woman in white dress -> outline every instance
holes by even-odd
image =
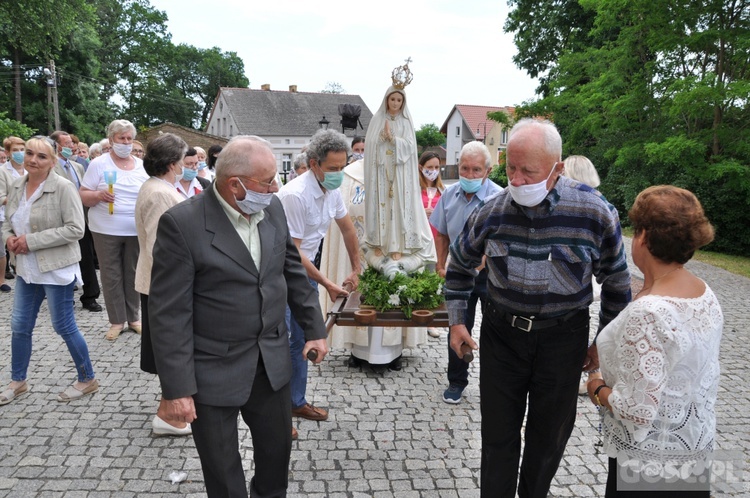
[[[603,378],[589,380],[588,393],[593,402],[603,408],[602,424],[605,450],[610,458],[606,497],[652,496],[669,497],[709,497],[707,465],[712,451],[716,425],[715,407],[720,373],[719,350],[723,324],[723,315],[716,297],[706,283],[689,272],[684,266],[696,250],[712,241],[714,233],[697,198],[689,191],[671,186],[654,186],[640,193],[629,213],[635,232],[632,244],[633,261],[644,274],[644,286],[634,299],[599,335],[596,341]]]

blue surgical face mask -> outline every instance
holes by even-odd
[[[16,163],[17,164],[23,164],[25,155],[25,151],[14,151],[16,152],[12,152],[11,157],[12,155],[12,161]]]
[[[477,192],[481,188],[484,178],[472,179],[467,178],[460,176],[459,180],[461,188],[467,193],[471,193],[472,194]]]
[[[274,195],[273,193],[260,193],[247,189],[238,178],[239,183],[240,183],[245,191],[245,198],[239,201],[235,196],[235,201],[240,210],[246,214],[251,215],[259,212],[267,207],[270,203]]]
[[[189,182],[193,180],[197,175],[197,171],[193,169],[185,167],[183,169],[183,174],[182,179]]]
[[[72,155],[72,149],[68,147],[62,147],[60,152],[62,156],[66,159],[70,158]]]
[[[207,167],[207,163],[204,161],[198,163],[198,170],[202,170],[206,168]]]
[[[343,181],[344,175],[343,170],[338,172],[326,172],[325,174],[324,181],[319,182],[322,187],[329,191],[338,189],[341,185]]]

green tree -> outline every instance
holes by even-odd
[[[418,147],[422,152],[425,148],[443,145],[446,143],[446,137],[441,133],[439,128],[433,123],[423,125],[420,129],[415,132]]]
[[[750,141],[748,98],[750,92],[750,2],[738,0],[630,0],[580,0],[580,7],[592,16],[580,25],[567,26],[589,42],[562,47],[547,82],[548,90],[539,100],[517,110],[517,114],[551,116],[562,132],[565,153],[586,154],[595,164],[603,179],[601,190],[623,213],[629,208],[638,192],[649,185],[667,183],[690,189],[698,195],[717,229],[716,250],[747,253],[750,248]],[[517,29],[525,30],[522,22]]]
[[[341,84],[337,82],[328,81],[324,89],[319,93],[340,94],[346,93]]]
[[[10,136],[16,136],[25,140],[33,136],[36,131],[15,120],[8,118],[6,112],[0,112],[0,138],[4,138]]]
[[[94,18],[91,4],[85,0],[60,0],[53,2],[46,0],[4,0],[0,5],[0,59],[4,60],[4,67],[12,69],[15,115],[16,121],[23,121],[22,104],[22,87],[24,79],[39,74],[39,68],[51,59],[55,59],[68,40],[70,35],[78,25],[92,24]]]

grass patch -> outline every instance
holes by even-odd
[[[698,250],[692,259],[721,268],[734,274],[750,278],[750,258],[746,257]],[[632,228],[627,227],[622,230],[624,235],[632,238],[633,234]]]

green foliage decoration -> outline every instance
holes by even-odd
[[[370,305],[380,312],[391,309],[401,309],[407,318],[411,319],[413,309],[434,309],[444,302],[444,279],[434,272],[429,271],[417,272],[410,274],[398,274],[391,280],[375,269],[371,267],[366,269],[360,277],[358,289],[361,294],[363,304]]]
[[[7,117],[7,112],[0,112],[0,138],[4,138],[10,136],[16,136],[25,140],[27,140],[36,133],[35,129],[30,128],[19,122],[11,119]]]

